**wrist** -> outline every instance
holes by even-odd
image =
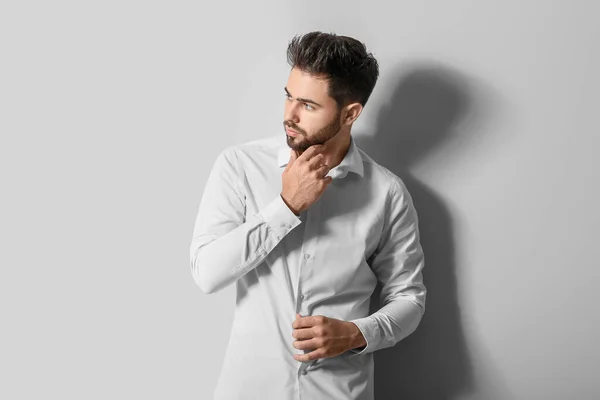
[[[280,195],[283,201],[290,210],[297,216],[301,215],[300,214],[300,211],[290,204],[291,203],[287,200],[286,199],[282,193],[280,193]]]
[[[352,333],[351,334],[351,349],[359,348],[364,347],[367,345],[366,338],[365,340],[364,336],[356,324],[352,322],[348,322],[349,325]]]

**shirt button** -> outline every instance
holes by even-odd
[[[300,297],[300,299],[304,299],[305,295],[304,297],[304,294],[301,294]]]
[[[306,375],[307,374],[307,370],[305,369],[302,370],[302,375]]]
[[[304,259],[308,260],[310,258],[310,254],[305,254],[304,257]]]

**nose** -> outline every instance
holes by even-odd
[[[284,116],[284,120],[293,122],[294,124],[298,124],[299,122],[299,117],[296,103],[292,101],[286,100],[285,107]]]

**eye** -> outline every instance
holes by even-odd
[[[314,107],[307,103],[303,103],[306,109],[309,110],[314,110]]]
[[[285,95],[285,96],[287,99],[291,99],[291,98],[290,94],[286,92]]]

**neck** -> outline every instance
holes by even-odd
[[[349,131],[341,131],[331,139],[325,143],[326,147],[322,154],[325,156],[325,163],[331,168],[333,168],[340,164],[343,159],[347,153],[349,149],[351,140],[351,136]]]

